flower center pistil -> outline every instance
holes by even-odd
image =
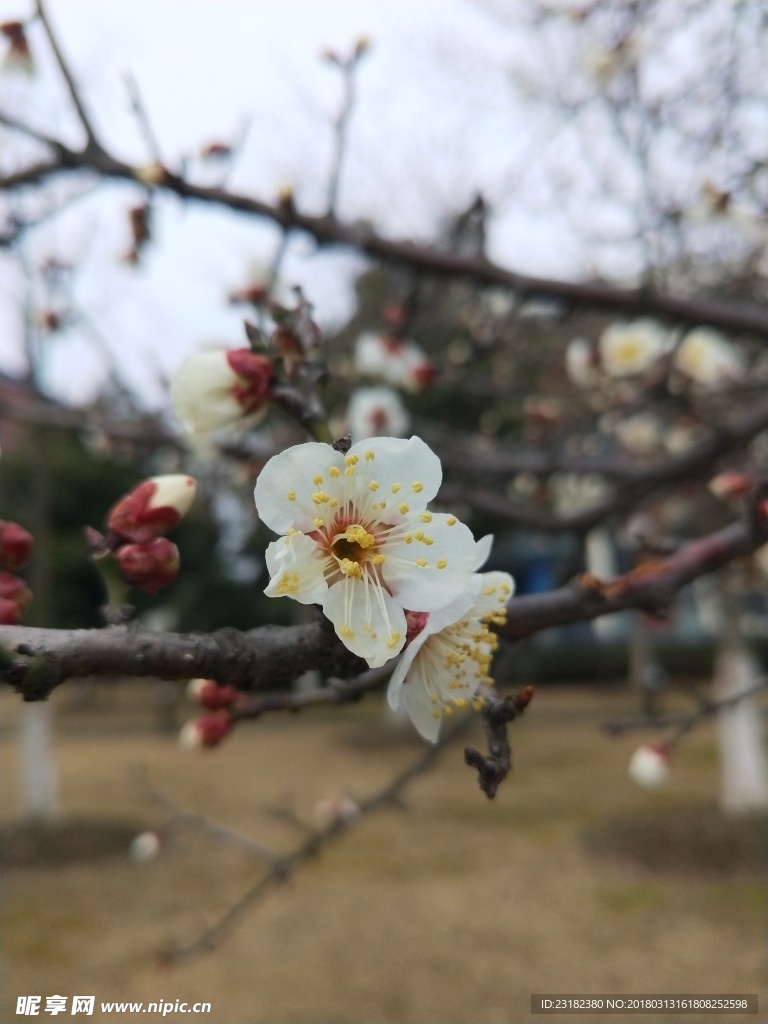
[[[336,534],[332,539],[330,549],[332,554],[336,560],[340,571],[345,575],[355,578],[359,578],[363,575],[362,564],[370,560],[375,564],[379,564],[384,560],[382,555],[375,554],[376,538],[371,534],[360,524],[353,524],[346,527],[344,531]]]

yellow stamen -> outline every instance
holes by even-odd
[[[411,486],[413,491],[416,493],[420,493],[423,489],[423,483],[419,481],[415,481],[417,482],[413,482]]]
[[[409,506],[405,503],[400,503],[398,507],[398,509],[401,514],[405,514],[409,512]]]

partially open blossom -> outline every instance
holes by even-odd
[[[194,503],[197,483],[193,477],[183,474],[168,474],[147,479],[118,501],[109,512],[106,523],[110,531],[121,538],[141,543],[164,534],[178,523]]]
[[[347,410],[347,424],[353,439],[358,440],[376,436],[387,436],[402,437],[409,429],[410,417],[398,393],[387,387],[358,388],[352,395]]]
[[[252,426],[266,416],[273,378],[273,368],[270,358],[246,348],[232,350],[214,349],[192,353],[181,365],[171,381],[170,396],[175,415],[187,430],[194,435],[224,428]]]
[[[741,354],[720,332],[708,327],[699,327],[687,333],[675,353],[674,360],[675,367],[695,383],[707,390],[716,390],[724,388],[742,379],[745,371],[744,359]]]
[[[663,355],[670,350],[672,339],[672,334],[653,319],[639,319],[626,324],[612,324],[602,334],[599,341],[600,358],[606,373],[613,377],[631,376],[645,372]]]
[[[148,831],[136,835],[129,845],[129,855],[134,861],[141,862],[147,862],[156,858],[160,852],[162,845],[160,838],[156,832]]]
[[[669,757],[665,748],[660,745],[643,745],[634,752],[629,764],[628,773],[632,780],[645,788],[657,788],[665,782],[669,774]]]
[[[424,351],[413,342],[390,334],[380,333],[365,333],[358,338],[355,350],[355,364],[359,373],[378,378],[391,385],[411,391],[423,390],[435,379],[436,370]]]
[[[25,567],[31,560],[34,550],[34,539],[28,531],[15,522],[0,520],[0,568],[15,572]]]
[[[445,607],[429,614],[407,613],[417,631],[406,648],[391,677],[388,689],[388,701],[394,710],[404,707],[417,730],[425,739],[436,743],[443,717],[465,708],[481,706],[476,695],[481,684],[492,682],[489,670],[498,639],[489,629],[489,623],[503,624],[506,620],[506,605],[514,590],[514,580],[502,571],[474,575],[461,595]]]
[[[191,720],[183,726],[179,735],[179,741],[182,746],[189,748],[205,747],[209,748],[218,745],[231,730],[234,723],[231,715],[227,710],[221,709]]]
[[[229,685],[219,686],[215,680],[198,678],[191,680],[187,689],[188,696],[202,706],[212,710],[216,710],[230,707],[240,698],[240,691]]]
[[[157,537],[151,540],[140,543],[132,543],[121,546],[115,554],[122,577],[128,583],[148,593],[155,593],[173,581],[178,574],[180,567],[180,556],[177,546],[164,537]]]
[[[272,581],[264,592],[270,597],[287,596],[305,604],[320,604],[345,646],[377,668],[402,650],[406,635],[405,607],[432,611],[449,603],[464,589],[474,569],[475,543],[470,530],[451,515],[427,512],[426,505],[438,491],[442,476],[439,459],[420,438],[400,439],[381,437],[355,443],[346,455],[325,444],[311,442],[295,446],[270,459],[256,482],[255,499],[259,515],[269,528],[287,535],[269,545],[265,556]]]
[[[2,602],[2,624],[18,624],[23,614],[32,602],[32,592],[26,582],[20,577],[11,572],[4,571],[0,573],[0,598]]]

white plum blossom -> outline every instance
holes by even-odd
[[[268,546],[265,556],[271,579],[265,593],[272,597],[287,596],[305,604],[319,603],[346,647],[376,668],[400,652],[406,640],[406,607],[431,612],[448,604],[463,591],[475,568],[475,542],[469,529],[450,514],[428,512],[426,506],[439,489],[442,473],[438,457],[416,436],[408,440],[380,437],[355,443],[346,455],[325,444],[313,442],[297,445],[271,458],[259,476],[255,490],[256,509],[266,526],[285,535]]]
[[[599,341],[599,347],[602,365],[608,375],[617,378],[631,376],[645,372],[662,356],[669,351],[672,343],[672,334],[653,319],[644,318],[625,324],[612,324],[602,334]]]
[[[628,767],[628,773],[631,779],[639,785],[645,788],[658,788],[667,780],[669,773],[669,759],[666,751],[662,746],[644,745],[635,750]]]
[[[390,385],[412,391],[419,391],[426,387],[434,377],[434,368],[423,349],[413,342],[390,334],[369,332],[362,335],[357,339],[355,351],[355,367],[359,373],[379,379]]]
[[[352,395],[347,410],[347,425],[353,439],[357,441],[375,436],[385,436],[402,437],[409,429],[410,417],[398,393],[387,387],[358,388]]]
[[[189,433],[197,435],[232,427],[246,428],[260,422],[266,414],[272,379],[272,365],[267,357],[245,348],[230,350],[212,349],[195,352],[188,356],[173,376],[170,387],[170,398],[175,415]]]
[[[476,693],[482,684],[493,682],[488,672],[498,640],[489,628],[489,623],[503,624],[506,620],[506,605],[514,590],[514,580],[502,571],[474,575],[460,596],[448,605],[432,613],[408,612],[410,632],[418,630],[410,641],[391,677],[387,695],[390,706],[396,711],[404,706],[416,729],[427,741],[436,742],[443,717],[450,715],[454,710],[483,706]]]
[[[718,390],[742,379],[745,371],[744,361],[741,354],[720,332],[708,327],[699,327],[687,333],[675,353],[674,364],[679,371],[706,390]]]

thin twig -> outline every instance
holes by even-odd
[[[53,30],[42,0],[36,0],[36,10],[47,35],[51,47],[61,72],[64,78],[72,101],[86,134],[87,139],[86,152],[93,154],[103,154],[103,149],[98,139],[83,103],[77,86]]]
[[[349,831],[350,827],[367,815],[388,806],[401,805],[402,794],[410,783],[428,771],[442,754],[469,726],[473,718],[469,714],[459,719],[445,731],[439,743],[428,747],[413,763],[382,787],[357,804],[357,812],[354,817],[336,818],[322,829],[307,828],[307,837],[292,850],[278,858],[262,876],[215,922],[207,927],[191,942],[177,946],[164,953],[161,958],[164,964],[172,964],[196,954],[211,951],[242,920],[246,913],[272,890],[292,876],[298,868],[316,856],[323,848]]]

